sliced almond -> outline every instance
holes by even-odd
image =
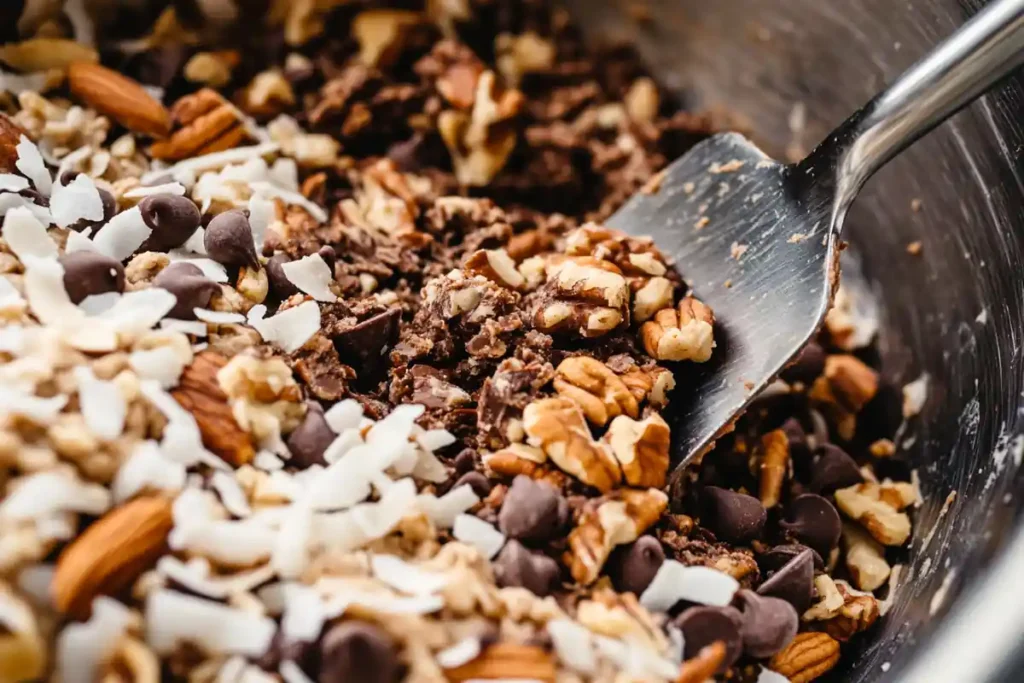
[[[112,118],[130,130],[159,138],[168,136],[171,128],[171,119],[168,110],[154,98],[137,82],[103,66],[85,62],[70,64],[68,72],[68,84],[72,93],[87,105]]]
[[[52,589],[55,607],[61,612],[80,618],[87,617],[95,596],[116,594],[127,587],[165,552],[167,537],[173,525],[170,501],[162,497],[152,496],[137,498],[110,511],[87,529],[62,551],[58,559]]]
[[[228,363],[224,357],[212,352],[205,352],[196,356],[193,363],[183,372],[178,387],[170,392],[180,405],[192,413],[198,424],[204,445],[227,462],[236,467],[251,462],[255,454],[250,435],[239,426],[235,419],[227,396],[221,389],[217,381],[217,372]]]
[[[449,669],[445,672],[449,681],[456,683],[473,680],[503,679],[541,681],[545,683],[554,683],[556,675],[555,663],[551,655],[539,647],[509,643],[499,643],[489,647],[478,657],[460,667]]]

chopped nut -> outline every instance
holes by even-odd
[[[67,69],[71,64],[84,63],[96,63],[100,60],[96,50],[73,40],[39,37],[0,46],[0,60],[12,68],[24,73],[40,72],[52,69]]]
[[[653,80],[648,77],[642,77],[633,82],[624,97],[624,103],[628,114],[633,121],[650,122],[656,118],[660,105],[660,100],[657,87]]]
[[[645,490],[622,489],[600,499],[588,501],[585,505],[577,525],[569,535],[568,541],[570,550],[566,552],[566,561],[575,580],[584,586],[594,582],[615,546],[632,542],[657,520],[667,506],[668,498],[664,492],[654,488]]]
[[[809,632],[798,634],[788,646],[772,658],[768,665],[770,669],[788,678],[791,683],[807,683],[821,676],[833,668],[839,660],[840,652],[839,643],[826,633]]]
[[[696,656],[684,662],[681,666],[680,672],[674,683],[704,683],[709,680],[713,679],[714,675],[721,666],[727,653],[726,647],[723,641],[715,641],[710,645],[703,647]]]
[[[674,287],[669,279],[662,277],[652,277],[634,295],[633,317],[638,322],[645,322],[662,309],[670,308],[673,300]]]
[[[611,419],[620,415],[637,416],[639,411],[638,403],[622,380],[603,363],[583,355],[565,359],[557,368],[554,386],[560,395],[571,399],[579,405],[590,422],[603,427]]]
[[[172,117],[181,127],[166,140],[157,141],[150,149],[150,154],[155,158],[167,161],[174,161],[233,148],[249,137],[236,109],[215,91],[206,87],[178,100],[171,109]]]
[[[893,456],[897,450],[892,440],[888,439],[879,439],[872,443],[869,448],[869,452],[873,457],[882,458],[887,458]]]
[[[779,429],[766,433],[761,438],[761,444],[762,458],[760,468],[760,499],[765,508],[770,509],[778,504],[783,484],[788,473],[790,457],[788,438],[783,430]]]
[[[843,354],[829,356],[826,360],[824,376],[828,381],[834,395],[843,406],[854,412],[858,412],[874,397],[878,389],[878,376],[876,372],[854,356]]]
[[[710,309],[694,297],[686,297],[679,304],[677,309],[665,308],[656,313],[653,320],[644,323],[641,329],[641,339],[648,354],[659,360],[692,360],[698,362],[709,361],[714,345],[713,333],[714,317]]]
[[[295,104],[295,95],[291,85],[279,70],[273,69],[258,73],[246,89],[244,95],[244,107],[248,113],[258,116],[269,117],[278,114]]]
[[[109,672],[106,676],[100,676],[100,680],[106,683],[125,681],[133,683],[158,683],[161,679],[160,663],[156,655],[150,647],[136,638],[125,636],[116,644],[113,651],[105,661],[105,665]],[[128,678],[120,677],[126,673]]]
[[[556,55],[556,48],[552,43],[533,32],[527,32],[519,35],[499,34],[495,40],[496,65],[506,82],[516,88],[525,74],[545,71],[553,67]]]
[[[838,641],[846,642],[853,636],[870,628],[880,616],[879,602],[872,594],[856,592],[843,581],[837,581],[837,586],[844,599],[844,604],[837,615],[824,623],[824,631]]]
[[[909,502],[903,504],[905,500],[916,501],[916,495],[912,491],[912,486],[898,487],[890,484],[883,493],[883,486],[871,482],[861,484],[835,491],[835,499],[838,507],[845,515],[863,525],[873,538],[884,545],[893,546],[903,545],[911,534],[911,523],[908,515],[901,511]],[[904,494],[909,487],[910,491]]]
[[[670,434],[668,424],[656,413],[652,413],[646,418],[639,422],[621,414],[612,421],[605,438],[621,467],[625,479],[631,486],[650,487],[664,487],[669,463]]]
[[[845,551],[845,562],[855,585],[858,589],[866,591],[874,591],[885,583],[891,572],[891,567],[885,559],[883,547],[863,530],[849,523],[843,523],[842,540]]]
[[[503,249],[496,250],[479,250],[473,253],[465,263],[465,268],[468,274],[475,275],[481,275],[500,285],[512,289],[520,289],[525,283],[525,279],[516,269],[515,263]]]
[[[47,645],[40,633],[36,618],[28,604],[19,597],[4,583],[0,581],[0,602],[4,607],[3,628],[0,628],[0,673],[5,681],[18,681],[41,680],[45,677],[47,665]]]
[[[360,61],[369,66],[387,66],[400,54],[402,42],[407,31],[421,21],[420,15],[415,12],[402,10],[380,9],[361,11],[352,21],[351,30],[360,47],[359,53]]]
[[[621,472],[615,459],[605,445],[594,441],[578,403],[566,398],[551,398],[533,401],[524,409],[523,426],[530,445],[541,448],[559,468],[583,482],[606,493],[621,481]]]
[[[192,56],[184,66],[183,73],[186,79],[194,83],[199,83],[214,88],[220,88],[226,85],[231,81],[233,68],[237,65],[239,58],[237,53],[225,51],[217,52],[199,52]]]
[[[445,671],[446,680],[456,683],[502,678],[506,678],[541,681],[545,683],[554,683],[556,676],[556,666],[551,654],[537,646],[501,642],[488,646],[479,656],[460,666]]]
[[[820,574],[814,578],[814,585],[819,600],[800,617],[805,621],[821,621],[830,619],[838,614],[844,603],[843,597],[832,578],[827,574]]]
[[[622,380],[639,404],[646,399],[652,406],[659,407],[668,404],[668,394],[675,386],[675,381],[673,373],[667,369],[658,366],[648,369],[634,368],[621,375]]]

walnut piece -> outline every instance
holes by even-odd
[[[578,356],[565,359],[559,364],[554,381],[554,387],[561,396],[572,399],[579,405],[590,422],[603,427],[611,419],[621,415],[637,417],[639,410],[637,401],[622,380],[602,362],[586,356]]]
[[[670,432],[668,424],[656,413],[652,413],[641,422],[621,414],[613,420],[604,438],[609,445],[621,468],[626,482],[633,486],[648,487],[664,487],[669,463]]]
[[[584,507],[577,524],[568,537],[569,547],[565,559],[575,580],[582,585],[588,585],[597,579],[614,546],[633,542],[656,521],[667,507],[668,499],[664,492],[652,488],[647,490],[623,489],[598,499],[588,501]]]
[[[657,312],[653,319],[644,323],[641,328],[641,340],[647,353],[659,360],[690,360],[698,362],[705,362],[710,359],[712,351],[715,345],[713,335],[714,316],[711,309],[693,297],[685,297],[676,308],[666,308]]]
[[[548,258],[538,257],[529,259],[519,266],[529,288],[537,286],[539,280],[544,280],[544,286],[535,295],[532,317],[535,328],[549,334],[566,333],[577,334],[585,338],[599,337],[628,323],[630,291],[626,280],[617,266],[611,262],[585,256],[567,258],[558,255]]]
[[[621,379],[636,399],[638,403],[642,403],[645,399],[654,407],[662,407],[668,404],[668,393],[675,388],[675,379],[673,373],[666,368],[658,366],[647,368],[634,367],[621,375]]]
[[[520,289],[525,283],[525,279],[518,271],[514,262],[504,249],[496,250],[478,250],[471,255],[465,263],[464,268],[469,275],[481,275],[502,286],[512,289]]]
[[[832,578],[827,574],[820,574],[814,578],[814,586],[819,600],[807,610],[800,618],[804,621],[822,621],[830,619],[838,614],[844,603],[843,597]]]
[[[860,523],[878,542],[888,546],[902,546],[911,534],[911,523],[908,515],[901,511],[916,499],[907,492],[911,485],[898,486],[890,482],[886,484],[879,484],[872,482],[864,483],[835,491],[835,500],[840,511],[850,518]]]
[[[351,24],[352,33],[359,45],[359,57],[361,62],[367,66],[384,68],[399,56],[404,39],[410,29],[421,21],[419,13],[403,10],[375,9],[363,11],[356,15]]]
[[[595,442],[588,427],[583,413],[578,404],[570,399],[560,397],[536,400],[526,406],[523,415],[523,427],[529,444],[542,449],[545,453],[559,468],[583,482],[605,492],[615,487],[621,480],[622,474],[616,461],[605,444]]]

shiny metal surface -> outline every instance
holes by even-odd
[[[818,331],[831,304],[836,282],[839,235],[849,208],[867,179],[890,159],[1024,62],[1024,0],[998,0],[960,29],[847,120],[802,161],[790,166],[779,165],[737,133],[721,134],[701,143],[667,169],[656,192],[639,192],[607,222],[612,226],[635,235],[650,235],[692,284],[695,295],[715,310],[717,347],[712,361],[699,367],[686,366],[676,369],[677,378],[689,391],[674,403],[671,418],[675,472],[710,444]]]
[[[881,320],[880,349],[884,379],[897,387],[927,372],[930,390],[922,414],[903,427],[900,453],[919,474],[925,502],[914,514],[914,534],[909,551],[889,558],[903,566],[888,612],[869,638],[855,643],[841,667],[821,681],[1024,681],[1013,651],[1024,652],[1024,603],[1015,595],[1024,567],[1024,476],[1021,453],[1024,440],[1024,78],[1014,76],[887,164],[865,187],[850,211],[843,236],[853,244],[843,255],[845,280],[859,274],[876,297]],[[774,157],[797,161],[853,110],[897,77],[986,4],[978,0],[645,0],[650,21],[632,20],[627,3],[617,0],[564,0],[590,40],[634,44],[658,77],[689,107],[723,112]],[[906,244],[919,240],[924,247],[918,256],[907,255]]]

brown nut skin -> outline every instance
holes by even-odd
[[[64,269],[64,286],[72,302],[78,304],[88,296],[112,292],[123,293],[125,286],[125,269],[121,263],[99,252],[83,250],[63,254],[59,260]]]
[[[153,231],[141,247],[141,251],[158,251],[165,252],[182,246],[200,225],[201,216],[198,208],[190,198],[169,194],[148,195],[138,206],[145,224]]]

